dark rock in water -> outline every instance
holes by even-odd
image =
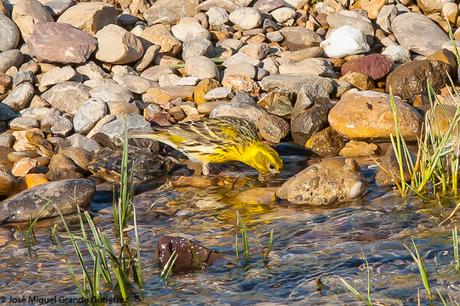
[[[134,178],[138,180],[143,181],[161,176],[169,171],[172,167],[172,162],[168,159],[158,155],[158,149],[150,151],[146,147],[145,149],[129,146],[128,163],[128,169],[134,169]],[[110,182],[118,182],[120,178],[122,155],[122,151],[118,149],[103,148],[96,152],[92,160],[88,166],[89,170],[94,174],[101,177]]]
[[[0,202],[0,223],[20,222],[33,220],[38,217],[41,218],[46,218],[58,216],[59,212],[53,207],[57,206],[64,215],[77,212],[77,205],[81,207],[88,205],[96,189],[93,181],[86,179],[70,179],[47,183],[24,191]],[[47,202],[51,203],[40,213],[41,209]]]
[[[375,176],[375,181],[378,186],[389,186],[394,185],[397,181],[398,183],[401,181],[401,177],[400,168],[395,155],[393,148],[390,146],[385,154],[381,160],[380,165],[377,170]],[[405,157],[403,157],[403,161],[404,181],[410,181],[410,175],[409,170],[407,166],[407,161]],[[414,165],[416,162],[416,154],[412,152],[412,161]]]
[[[404,64],[399,66],[387,76],[386,85],[387,92],[392,89],[394,95],[402,98],[403,99],[410,99],[415,95],[427,92],[427,82],[431,85],[435,91],[437,91],[446,85],[450,84],[449,78],[447,72],[454,76],[452,67],[447,63],[436,60],[420,60]]]
[[[174,251],[177,253],[177,258],[173,267],[173,272],[187,272],[201,270],[214,263],[226,261],[223,255],[215,251],[209,249],[195,242],[181,237],[165,236],[160,238],[157,244],[157,257],[160,268],[163,268],[166,264]]]

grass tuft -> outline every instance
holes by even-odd
[[[420,255],[417,247],[413,239],[412,238],[412,243],[414,250],[413,252],[408,246],[404,244],[405,247],[409,252],[411,256],[416,264],[418,268],[421,279],[426,291],[428,299],[431,301],[433,300],[433,297],[428,275],[423,258]]]

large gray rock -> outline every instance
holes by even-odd
[[[427,56],[434,53],[442,48],[442,45],[449,40],[449,36],[429,18],[419,13],[405,13],[394,18],[391,24],[391,28],[399,43],[405,48],[419,54]]]
[[[22,54],[19,50],[15,49],[11,50],[5,51],[4,52],[0,52],[0,72],[4,72],[8,70],[10,68],[14,66],[18,67],[18,66],[22,64],[23,59],[23,55]]]
[[[90,96],[90,90],[91,88],[82,84],[70,81],[69,81],[55,85],[51,88],[42,95],[42,99],[43,98],[54,107],[55,107],[61,111],[74,115],[82,103],[87,100]]]
[[[16,48],[18,44],[20,38],[20,34],[19,30],[13,21],[12,21],[6,16],[0,13],[0,52]]]
[[[24,191],[1,202],[0,203],[0,223],[6,223],[28,221],[38,218],[47,218],[59,216],[59,212],[55,208],[56,205],[64,215],[71,214],[77,212],[77,206],[84,207],[88,205],[96,189],[93,181],[86,179],[70,179],[59,181],[46,183]],[[46,204],[48,205],[41,211]]]
[[[366,189],[366,184],[360,174],[358,165],[354,160],[350,159],[335,158],[333,159],[327,159],[310,166],[285,182],[276,193],[279,198],[285,199],[294,204],[305,204],[317,206],[331,205],[337,202],[342,202],[354,199],[363,194]]]
[[[63,64],[70,63],[80,64],[86,62],[92,53],[96,50],[97,42],[92,36],[65,23],[45,22],[37,25],[35,31],[30,37],[27,44],[32,54],[37,57],[39,61],[63,63]]]

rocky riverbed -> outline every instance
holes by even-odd
[[[112,187],[120,180],[121,153],[120,140],[126,120],[129,130],[145,130],[154,125],[166,126],[209,117],[234,116],[254,122],[262,139],[279,149],[287,167],[280,177],[264,184],[257,181],[257,173],[237,163],[212,166],[210,178],[192,178],[183,156],[155,141],[139,140],[129,142],[129,165],[135,168],[136,198],[147,262],[151,260],[158,236],[181,234],[190,239],[197,239],[219,252],[229,256],[235,209],[248,219],[258,239],[274,228],[280,243],[274,248],[274,270],[263,276],[263,267],[256,265],[248,275],[230,276],[219,268],[196,277],[190,286],[180,278],[176,287],[191,291],[174,300],[175,290],[165,289],[164,301],[222,302],[237,303],[239,290],[249,302],[251,289],[255,292],[254,302],[281,301],[348,303],[351,298],[338,288],[332,274],[358,273],[353,258],[359,256],[359,247],[372,254],[375,270],[390,265],[379,282],[380,287],[396,272],[417,273],[400,251],[400,240],[422,232],[436,242],[419,241],[426,250],[431,247],[440,254],[450,247],[445,242],[447,228],[435,228],[445,214],[430,203],[424,212],[420,201],[412,198],[405,207],[390,190],[398,169],[389,142],[395,128],[389,93],[394,94],[400,132],[408,142],[418,140],[427,118],[439,124],[434,134],[443,136],[460,100],[454,93],[458,84],[458,64],[453,46],[460,41],[459,4],[452,0],[174,0],[116,0],[94,1],[54,0],[0,0],[0,225],[0,271],[12,272],[11,267],[19,264],[19,284],[10,275],[0,278],[1,293],[11,294],[28,286],[35,277],[49,292],[74,294],[76,289],[58,281],[66,272],[64,265],[47,260],[61,258],[51,250],[45,234],[39,236],[38,253],[46,254],[44,261],[26,258],[19,224],[35,218],[44,219],[41,228],[48,229],[58,215],[56,208],[40,209],[51,201],[65,214],[73,215],[79,206],[90,211],[99,226],[108,230]],[[381,297],[392,305],[412,303],[416,296],[414,280],[405,286],[400,279],[401,293],[380,289]],[[324,274],[331,289],[317,297],[313,282]],[[431,109],[427,85],[431,86],[447,110]],[[220,279],[213,294],[204,294],[200,282],[209,283],[214,276]],[[458,298],[458,281],[445,280],[450,297]],[[33,266],[44,264],[47,268],[32,277]],[[349,266],[340,266],[340,251],[345,253]],[[281,287],[278,295],[268,297],[265,292]],[[145,274],[152,276],[159,271],[152,264]],[[165,288],[154,280],[149,285],[152,290]],[[202,300],[192,297],[192,291],[203,294]],[[184,244],[186,240],[174,238],[171,243]],[[203,248],[204,257],[215,253]],[[179,224],[187,219],[191,228]],[[47,280],[51,272],[60,277]],[[321,245],[331,246],[330,255]],[[304,264],[311,268],[304,277]],[[325,256],[330,262],[321,264]],[[269,275],[278,280],[267,281]]]

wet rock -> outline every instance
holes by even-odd
[[[49,71],[43,74],[40,79],[40,87],[46,87],[58,84],[70,80],[76,76],[76,72],[73,68],[69,66],[67,66],[60,68],[61,67],[56,67]]]
[[[143,17],[147,21],[149,25],[159,23],[164,23],[173,24],[179,20],[183,17],[190,17],[195,15],[198,11],[197,6],[198,8],[199,0],[179,0],[175,1],[165,0],[159,0],[154,3],[148,10],[144,12]]]
[[[125,64],[134,62],[140,59],[144,53],[144,49],[142,43],[135,35],[116,25],[106,25],[104,28],[97,32],[95,36],[98,42],[98,49],[95,55],[98,60],[113,64]]]
[[[56,21],[69,24],[89,34],[93,35],[108,24],[116,24],[118,12],[114,6],[101,2],[82,2],[75,5],[66,10]]]
[[[320,46],[324,49],[324,53],[329,57],[336,58],[341,58],[349,55],[353,55],[368,52],[370,49],[369,45],[367,44],[365,35],[360,30],[348,25],[345,25],[331,31],[332,32],[325,41],[322,42]]]
[[[295,143],[304,146],[305,142],[315,133],[324,128],[327,123],[327,116],[331,106],[328,96],[317,93],[313,96],[307,87],[303,86],[298,94],[296,103],[295,103],[290,122],[291,129],[291,133]]]
[[[276,191],[280,188],[276,187],[261,187],[257,188],[253,188],[243,191],[239,193],[233,198],[232,197],[232,202],[236,204],[251,205],[272,205],[276,203]]]
[[[317,46],[321,43],[322,39],[320,35],[308,29],[301,27],[285,27],[280,30],[281,35],[284,37],[284,42],[283,40],[282,45],[287,47],[291,51],[295,51],[306,48]]]
[[[449,38],[445,32],[440,28],[429,18],[419,13],[408,13],[399,15],[393,19],[391,26],[392,30],[398,41],[403,47],[411,51],[427,56],[441,49],[443,44],[449,40]]]
[[[60,181],[47,183],[24,191],[1,202],[0,203],[0,222],[5,223],[27,221],[33,220],[37,218],[47,218],[60,215],[54,207],[54,205],[58,207],[64,215],[77,212],[77,205],[83,207],[88,205],[95,191],[95,184],[91,180],[83,179],[71,179]],[[42,210],[43,206],[49,202],[51,203]]]
[[[41,96],[54,107],[64,112],[74,115],[82,103],[90,98],[90,90],[91,88],[82,84],[70,81],[60,83],[52,87]]]
[[[144,119],[141,115],[135,114],[130,115],[125,116],[127,117],[117,119],[101,127],[96,133],[93,137],[93,139],[103,145],[103,146],[115,148],[121,146],[120,138],[123,134],[124,130],[124,118],[126,118],[127,122],[127,128],[130,130],[139,130],[150,129],[150,123]]]
[[[60,154],[53,155],[49,164],[49,170],[45,177],[48,179],[54,181],[76,178],[83,178],[83,176],[80,172],[76,164],[69,158],[64,155]]]
[[[377,54],[372,54],[353,60],[348,61],[342,66],[341,71],[342,75],[344,75],[348,72],[357,72],[365,74],[372,78],[372,79],[377,80],[384,78],[390,71],[393,65],[393,61],[387,57],[383,55]]]
[[[388,93],[391,87],[394,95],[402,98],[403,99],[410,99],[415,95],[427,92],[427,83],[429,83],[433,88],[436,91],[450,83],[448,76],[445,71],[452,71],[452,67],[443,62],[434,60],[420,60],[404,64],[399,66],[387,76],[386,87]]]
[[[2,52],[0,52],[0,72],[5,72],[12,67],[17,67],[21,64],[23,60],[23,56],[21,52],[19,50],[13,49],[14,50],[9,50]]]
[[[209,31],[204,28],[197,22],[192,22],[188,23],[180,23],[171,27],[171,32],[176,38],[182,42],[185,42],[190,40],[201,39],[209,39],[210,35]]]
[[[229,20],[240,28],[244,30],[248,30],[253,29],[257,27],[261,24],[262,20],[261,14],[257,9],[249,7],[243,7],[235,10],[236,11],[231,12],[229,16]]]
[[[134,171],[134,179],[141,182],[146,180],[158,178],[166,173],[171,169],[172,165],[171,161],[158,155],[158,143],[150,140],[145,140],[146,144],[150,146],[150,148],[143,144],[141,148],[129,145],[128,164],[128,168],[135,167],[136,171]],[[121,148],[112,149],[108,148],[103,148],[94,154],[93,158],[88,165],[88,169],[94,174],[104,179],[109,182],[119,182],[120,180],[122,153]],[[129,140],[130,145],[132,140]]]
[[[76,112],[73,120],[73,124],[76,132],[85,134],[91,130],[97,122],[103,118],[107,113],[107,104],[98,99],[93,98],[86,101],[82,103]]]
[[[329,113],[328,118],[329,123],[332,128],[344,137],[354,139],[374,139],[389,138],[390,134],[394,134],[394,119],[391,110],[390,96],[386,94],[370,91],[356,92],[343,95],[338,103],[333,107]],[[423,120],[416,109],[400,99],[396,98],[396,103],[399,119],[398,123],[401,134],[406,140],[416,140],[420,135]]]
[[[178,39],[174,37],[170,31],[170,27],[166,25],[162,24],[158,24],[147,28],[140,34],[140,37],[145,40],[152,44],[159,45],[161,50],[159,50],[160,54],[166,54],[173,55],[178,54],[181,48],[181,43]]]
[[[70,25],[63,23],[45,22],[37,25],[35,30],[27,42],[30,51],[39,61],[50,62],[54,62],[66,64],[68,63],[81,64],[86,62],[90,56],[96,49],[97,41],[90,35],[75,28]]]
[[[328,127],[314,134],[309,138],[305,144],[305,147],[321,157],[336,156],[345,145],[346,143],[343,137],[332,129],[331,127]]]
[[[34,95],[34,86],[29,83],[23,83],[14,89],[14,90],[1,102],[11,107],[13,111],[20,111],[29,106],[30,102]]]
[[[194,77],[201,79],[219,79],[219,71],[216,64],[208,58],[204,56],[194,56],[188,58],[185,62],[185,68],[188,74]]]
[[[29,38],[36,28],[39,23],[50,22],[54,21],[52,17],[48,10],[37,0],[22,0],[24,1],[19,1],[13,6],[12,15],[12,19],[18,27],[22,35],[23,39],[27,42]]]
[[[215,251],[209,249],[196,242],[181,237],[163,236],[158,240],[157,247],[157,259],[161,269],[165,266],[175,250],[177,258],[173,267],[173,271],[177,273],[182,272],[191,272],[205,269],[207,266],[221,262],[227,262],[223,255]]]
[[[16,48],[19,42],[20,34],[19,30],[14,22],[9,19],[6,15],[0,14],[0,52],[1,52]]]
[[[387,150],[386,154],[383,157],[380,162],[380,165],[377,169],[375,177],[375,181],[378,186],[390,186],[396,183],[401,181],[401,173],[399,165],[395,155],[394,151],[391,146]],[[403,162],[404,180],[406,181],[410,180],[410,173],[407,166],[408,161],[404,155],[403,158]],[[411,153],[412,162],[415,164],[416,160],[416,154]]]
[[[358,197],[363,194],[366,189],[366,185],[360,174],[358,164],[352,159],[346,159],[338,158],[336,159],[327,159],[310,166],[285,182],[276,193],[279,198],[285,199],[294,204],[307,204],[317,206],[331,205],[337,202],[344,202]]]
[[[372,156],[376,154],[378,150],[378,146],[377,145],[373,143],[369,143],[362,141],[350,140],[345,146],[339,153],[340,156],[347,157],[367,157]]]

